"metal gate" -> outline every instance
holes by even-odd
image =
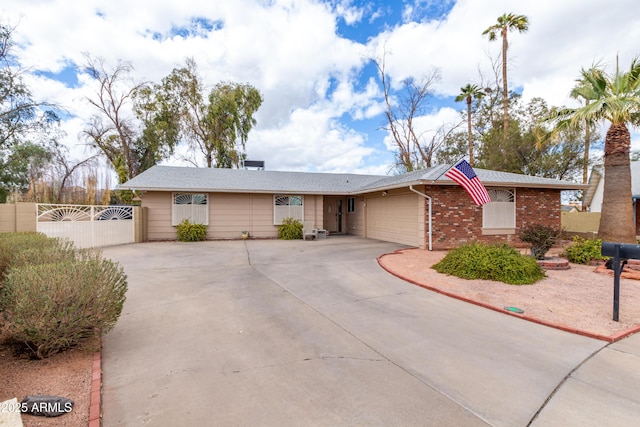
[[[37,220],[36,229],[49,237],[66,238],[74,242],[75,247],[80,248],[100,247],[131,243],[135,242],[134,210],[132,206],[106,206],[84,205],[36,204]]]

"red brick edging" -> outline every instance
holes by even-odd
[[[90,398],[89,419],[89,427],[100,427],[101,423],[101,417],[100,419],[101,412],[100,408],[101,402],[101,352],[96,352],[93,357],[92,368],[92,374]]]
[[[503,308],[494,306],[435,288],[411,279],[393,271],[385,266],[381,261],[384,256],[393,254],[395,253],[380,255],[377,259],[378,264],[387,272],[403,280],[428,290],[469,303],[526,320],[535,323],[584,336],[605,341],[611,343],[613,343],[640,331],[640,325],[634,327],[628,330],[620,332],[611,336],[603,335],[555,324],[533,317],[508,311]]]

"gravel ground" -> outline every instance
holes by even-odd
[[[34,360],[23,354],[16,354],[14,347],[0,340],[0,402],[16,397],[19,403],[26,395],[52,395],[66,397],[74,401],[74,406],[72,412],[53,418],[48,418],[23,414],[22,419],[24,427],[44,426],[49,427],[86,427],[89,422],[89,411],[93,353],[96,351],[90,347],[86,349],[78,348],[59,353],[43,360]]]
[[[613,307],[613,277],[608,270],[601,272],[596,271],[596,267],[571,264],[569,270],[547,271],[547,277],[532,285],[515,286],[493,281],[479,280],[467,280],[441,274],[430,268],[447,254],[443,251],[428,251],[417,249],[409,249],[382,256],[379,260],[381,265],[388,270],[402,277],[429,287],[498,308],[517,307],[523,310],[525,316],[541,320],[562,327],[608,337],[612,337],[636,327],[640,326],[640,281],[622,278],[620,288],[619,322],[612,321]]]

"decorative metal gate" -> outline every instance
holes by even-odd
[[[131,243],[135,242],[134,210],[132,206],[105,206],[83,205],[37,204],[37,231],[41,232],[50,237],[67,238],[71,240],[77,248],[99,247]]]

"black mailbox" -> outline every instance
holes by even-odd
[[[612,242],[602,242],[602,250],[601,252],[603,256],[615,257],[617,256],[622,259],[640,259],[640,245],[636,244],[627,244]],[[620,251],[616,255],[616,247]]]
[[[640,245],[636,244],[628,244],[613,242],[603,242],[601,252],[605,256],[613,257],[611,266],[614,272],[614,287],[613,318],[614,322],[619,320],[619,305],[620,283],[620,276],[627,259],[640,259]]]

